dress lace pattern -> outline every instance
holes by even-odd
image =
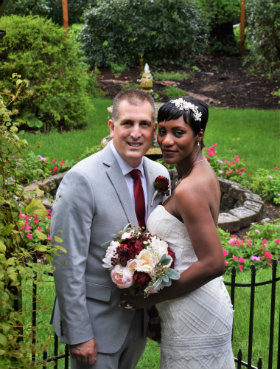
[[[219,277],[183,297],[163,302],[157,305],[161,321],[161,369],[235,369],[231,343],[233,311],[229,295],[224,285],[222,277]],[[152,234],[156,234],[167,242],[176,255],[175,269],[181,273],[192,265],[197,259],[185,226],[182,222],[165,210],[164,206],[158,205],[147,220],[147,228]]]

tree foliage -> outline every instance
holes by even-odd
[[[193,0],[109,0],[105,1],[97,0],[97,5],[84,14],[85,24],[81,34],[81,39],[85,53],[92,67],[96,63],[100,66],[109,66],[111,62],[121,65],[138,65],[142,54],[147,62],[155,64],[176,63],[185,62],[190,59],[192,54],[203,54],[207,43],[207,30],[199,11]]]
[[[54,127],[60,129],[67,129],[83,127],[86,123],[84,118],[89,107],[86,91],[88,84],[87,67],[83,62],[83,56],[78,44],[71,36],[65,38],[65,30],[55,25],[49,20],[36,16],[29,16],[23,17],[14,15],[0,18],[0,28],[6,30],[6,35],[0,43],[0,56],[1,60],[0,71],[0,90],[5,100],[8,90],[14,91],[14,85],[10,75],[17,73],[24,79],[29,80],[29,88],[23,93],[11,104],[14,109],[19,109],[20,113],[18,119],[25,124],[25,128],[48,130]]]
[[[240,12],[240,0],[196,0],[196,2],[203,12],[205,21],[209,26],[210,40],[209,38],[210,52],[213,53],[220,53],[233,54],[237,53],[237,47],[234,36],[233,29],[233,25],[239,22]]]
[[[14,0],[10,1],[5,10],[5,15],[10,15],[12,14],[25,16],[31,14],[51,18],[56,24],[63,25],[62,8],[62,0]],[[81,18],[84,11],[87,8],[95,5],[96,0],[68,0],[68,12],[69,24],[78,23],[81,21]]]
[[[250,47],[248,59],[254,62],[257,67],[272,74],[280,74],[280,2],[277,0],[249,0],[247,3],[247,30],[246,35],[248,43]]]

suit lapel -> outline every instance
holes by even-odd
[[[104,154],[103,157],[103,163],[107,168],[106,173],[118,197],[122,207],[126,215],[128,222],[132,225],[137,225],[138,224],[133,204],[132,200],[129,193],[125,179],[117,162],[109,146],[103,149]]]
[[[154,186],[154,174],[149,165],[148,166],[148,162],[144,156],[144,164],[143,162],[146,179],[147,184],[148,202],[147,206],[148,216],[154,207],[151,207],[151,203],[154,192],[155,191]]]

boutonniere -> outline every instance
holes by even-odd
[[[159,176],[155,178],[154,184],[155,192],[154,192],[151,203],[151,206],[153,206],[153,203],[158,193],[167,194],[165,195],[169,194],[169,179],[163,176]]]

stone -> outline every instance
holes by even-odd
[[[243,199],[243,196],[247,189],[244,187],[234,182],[233,181],[228,191],[228,195],[232,196],[234,199],[239,200]]]
[[[243,205],[244,206],[249,209],[254,211],[254,212],[259,214],[262,211],[263,207],[263,203],[249,200],[248,200],[244,202]]]
[[[51,209],[53,204],[53,203],[54,202],[49,199],[43,199],[42,202],[45,207],[49,209]]]
[[[222,193],[227,193],[232,183],[232,181],[219,177],[218,176],[218,180],[220,185],[220,189]]]
[[[244,194],[244,201],[249,200],[262,203],[263,205],[263,201],[262,198],[258,195],[250,191],[246,191]]]
[[[241,207],[235,208],[230,210],[229,213],[235,216],[240,219],[240,228],[243,228],[248,226],[255,220],[257,216],[256,212],[243,206]]]
[[[36,191],[36,189],[39,189],[39,186],[37,182],[33,183],[25,187],[24,188],[25,191],[28,192],[32,191]]]
[[[223,194],[221,198],[221,208],[227,210],[228,210],[234,207],[236,200],[231,196],[227,194],[229,193],[223,193]]]
[[[218,226],[224,230],[224,231],[231,232],[236,231],[240,229],[240,219],[237,217],[229,213],[220,213],[218,219]]]

